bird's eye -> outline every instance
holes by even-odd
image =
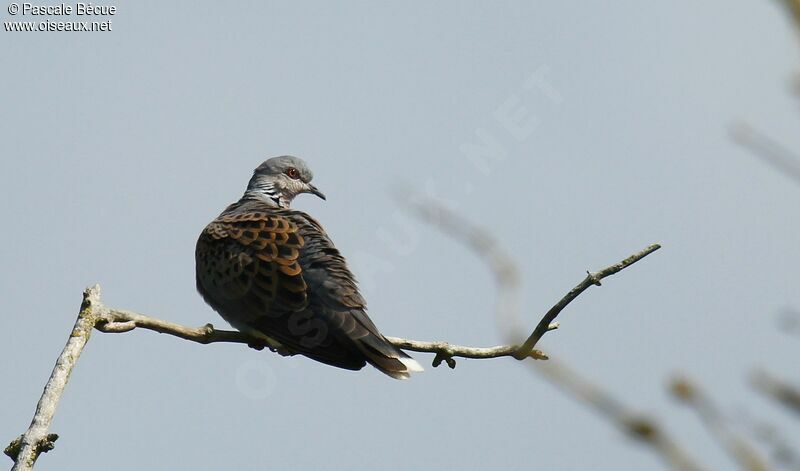
[[[289,177],[293,179],[298,179],[300,176],[299,172],[296,168],[292,167],[286,169],[285,174]]]

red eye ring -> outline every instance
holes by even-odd
[[[289,167],[291,168],[286,169],[285,174],[289,177],[293,179],[299,179],[300,175],[298,170],[293,167]]]

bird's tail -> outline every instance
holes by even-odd
[[[424,372],[424,368],[415,360],[392,344],[382,336],[370,336],[363,339],[358,343],[368,362],[381,372],[395,379],[408,379],[411,373]]]

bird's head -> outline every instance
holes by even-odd
[[[302,193],[311,193],[325,200],[325,195],[310,183],[313,177],[313,173],[302,159],[289,155],[269,158],[256,168],[245,193],[245,198],[255,198],[269,202],[281,207],[288,207],[295,196]]]

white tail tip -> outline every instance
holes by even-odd
[[[412,372],[416,373],[417,372],[423,372],[424,368],[415,360],[409,357],[410,358],[401,358],[399,359],[406,367],[410,373]]]

